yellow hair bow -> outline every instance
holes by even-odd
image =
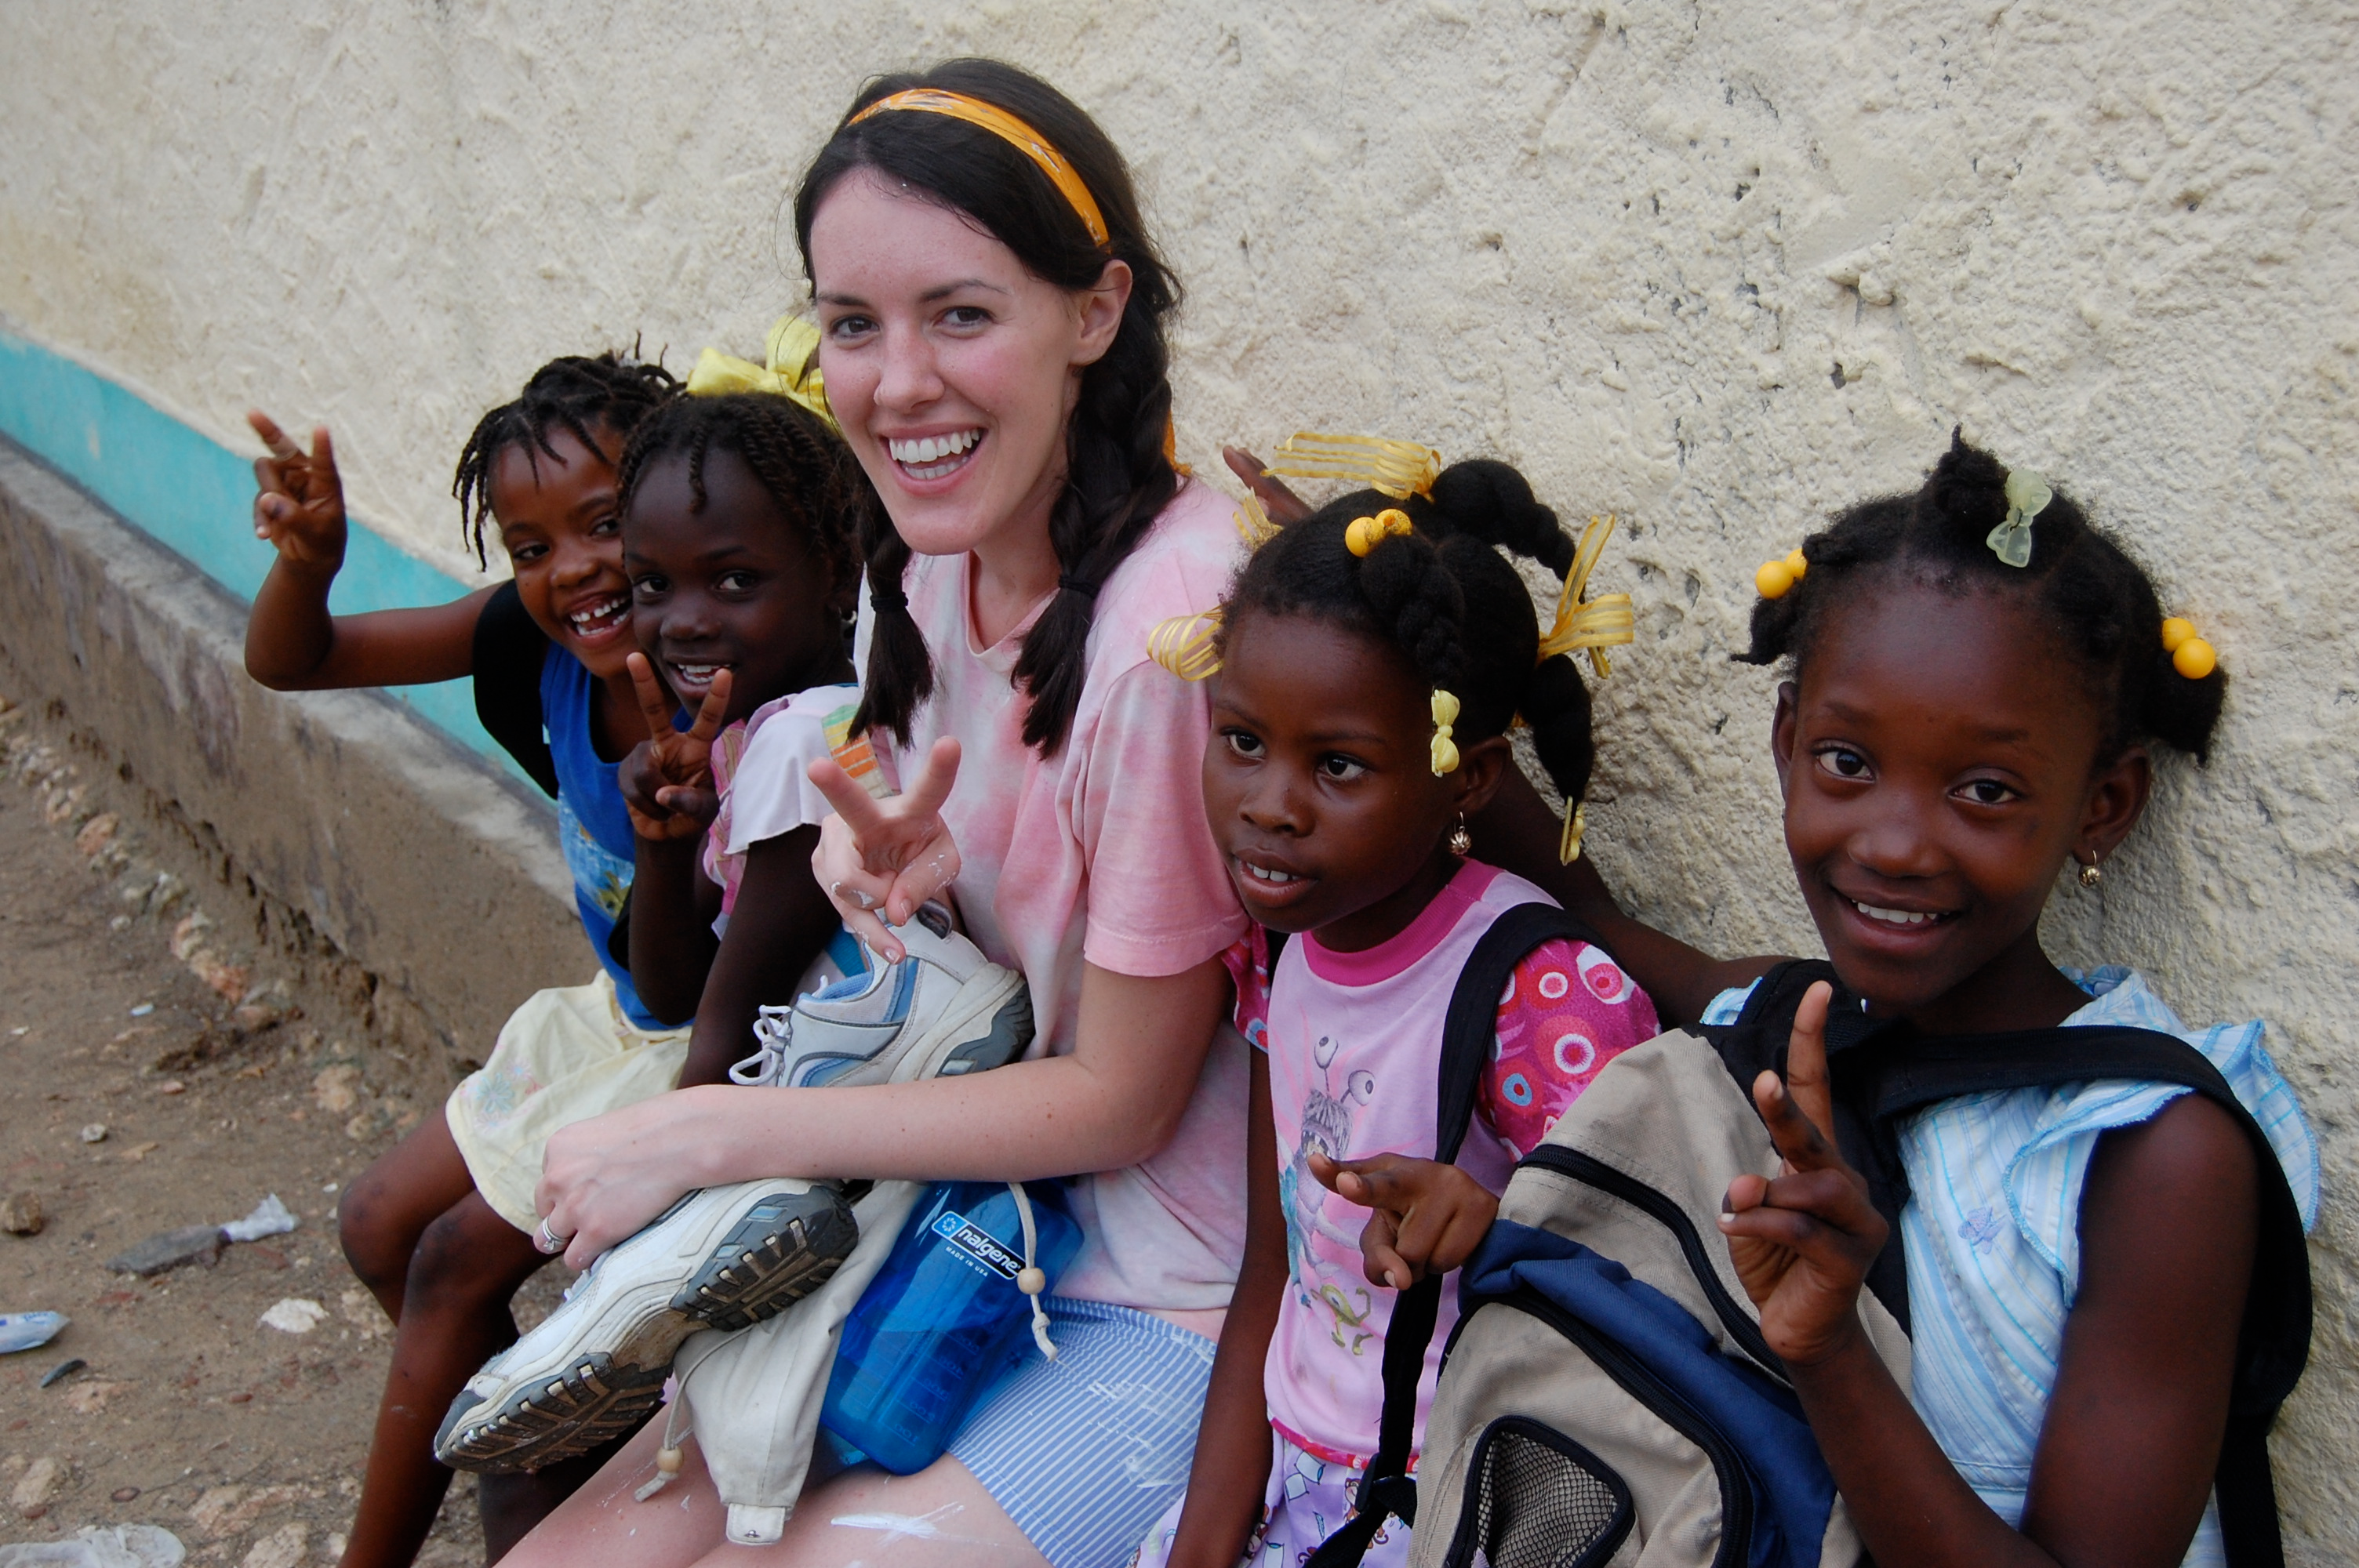
[[[1435,688],[1430,700],[1430,713],[1435,727],[1430,744],[1430,762],[1432,773],[1439,778],[1456,771],[1460,764],[1460,754],[1452,739],[1452,727],[1461,711],[1460,700],[1446,689]]]
[[[817,355],[821,336],[815,324],[799,315],[781,317],[770,330],[766,341],[766,365],[759,365],[708,347],[702,351],[683,388],[689,395],[713,396],[742,393],[760,393],[784,396],[806,408],[839,435],[841,430],[827,403]]]
[[[1372,516],[1364,516],[1355,519],[1346,527],[1345,541],[1348,549],[1356,557],[1364,558],[1387,537],[1410,535],[1413,532],[1413,525],[1407,514],[1397,509],[1387,508]]]
[[[1151,628],[1146,645],[1150,657],[1159,665],[1184,681],[1199,682],[1218,672],[1222,663],[1216,644],[1223,621],[1223,610],[1217,607],[1204,612],[1169,617]]]
[[[1237,532],[1250,552],[1257,549],[1282,532],[1281,526],[1272,520],[1257,496],[1248,493],[1243,500],[1233,520]]]
[[[1263,470],[1267,474],[1299,478],[1356,481],[1398,501],[1414,493],[1430,500],[1432,485],[1441,470],[1439,452],[1416,443],[1364,436],[1296,432],[1277,449],[1277,461]]]
[[[1611,674],[1603,647],[1635,642],[1635,620],[1628,593],[1606,594],[1590,601],[1584,599],[1587,581],[1616,523],[1614,515],[1593,516],[1576,549],[1575,559],[1568,572],[1552,626],[1538,643],[1539,661],[1587,648],[1596,674],[1602,677]]]

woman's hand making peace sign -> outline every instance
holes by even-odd
[[[812,762],[808,776],[836,809],[822,825],[820,844],[812,858],[813,873],[850,929],[891,963],[906,957],[906,948],[888,928],[907,923],[919,905],[954,881],[962,864],[958,849],[939,811],[956,780],[961,753],[957,741],[944,737],[934,743],[919,774],[906,793],[879,802],[832,759]]]

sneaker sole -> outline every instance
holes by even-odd
[[[658,1403],[678,1347],[689,1336],[706,1328],[738,1329],[772,1318],[826,1281],[857,1244],[857,1226],[840,1194],[825,1185],[757,1204],[734,1223],[684,1284],[666,1297],[626,1287],[574,1339],[609,1345],[613,1348],[582,1351],[532,1371],[502,1377],[505,1390],[463,1390],[453,1402],[435,1442],[436,1457],[451,1467],[492,1475],[531,1470],[592,1451],[636,1428]]]

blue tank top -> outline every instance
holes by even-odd
[[[577,659],[552,643],[545,654],[540,678],[540,697],[547,740],[556,774],[560,839],[573,884],[577,910],[594,953],[612,979],[622,1011],[638,1028],[654,1031],[671,1027],[649,1013],[639,1000],[627,969],[614,961],[607,946],[632,881],[635,869],[635,838],[618,784],[618,764],[600,760],[592,743],[591,721],[594,677]]]

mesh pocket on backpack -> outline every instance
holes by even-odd
[[[1444,1568],[1596,1568],[1613,1557],[1632,1528],[1636,1513],[1628,1487],[1619,1476],[1582,1445],[1530,1418],[1509,1416],[1492,1422],[1477,1441],[1466,1476],[1457,1528]]]

